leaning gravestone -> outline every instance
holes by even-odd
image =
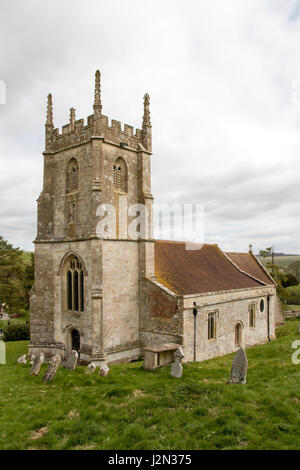
[[[38,376],[42,364],[43,364],[45,357],[44,359],[44,355],[42,352],[39,354],[34,356],[33,359],[32,366],[30,371],[30,375],[34,375]]]
[[[78,359],[78,353],[76,350],[72,350],[69,354],[67,358],[67,360],[65,366],[68,369],[72,371],[74,371],[76,368],[77,363]]]
[[[107,365],[103,365],[100,369],[99,374],[101,376],[107,376],[109,372],[110,369],[109,369]]]
[[[61,356],[58,354],[54,354],[51,359],[45,374],[43,378],[43,382],[48,382],[52,380],[56,374],[56,373],[61,362]]]
[[[245,350],[241,347],[237,352],[233,360],[232,365],[231,372],[231,376],[228,380],[228,383],[235,383],[246,384],[248,362]]]
[[[96,365],[92,362],[88,364],[86,371],[87,374],[92,374],[94,373],[96,369]]]
[[[182,366],[181,361],[184,357],[184,354],[182,348],[180,348],[182,347],[178,348],[174,355],[175,355],[175,362],[172,364],[171,369],[171,376],[177,378],[181,378],[182,376],[183,367]]]
[[[6,346],[4,341],[0,340],[0,364],[6,364]]]

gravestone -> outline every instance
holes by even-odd
[[[92,374],[94,373],[96,369],[96,365],[92,362],[88,364],[86,371],[87,374]]]
[[[175,362],[172,364],[171,369],[171,376],[177,378],[181,378],[182,376],[183,367],[182,366],[181,361],[184,357],[184,354],[182,348],[180,348],[182,347],[178,348],[174,355],[175,357]]]
[[[6,346],[4,341],[0,340],[0,364],[6,364]]]
[[[298,331],[300,334],[300,324],[298,324]]]
[[[34,360],[35,356],[34,354],[29,354],[28,357],[28,359],[31,365],[32,365]]]
[[[99,375],[102,376],[107,376],[109,372],[110,369],[109,369],[107,365],[104,365],[100,367]]]
[[[25,364],[27,363],[26,354],[22,355],[22,356],[18,358],[17,362],[21,364]]]
[[[34,375],[38,376],[42,363],[43,365],[44,359],[44,354],[41,352],[33,357],[33,359],[32,366],[30,371],[30,375]]]
[[[234,357],[232,364],[231,372],[231,376],[228,380],[228,383],[235,383],[246,384],[247,372],[248,362],[245,350],[242,348],[240,348]]]
[[[65,367],[70,370],[73,371],[77,368],[76,367],[78,359],[78,353],[76,350],[72,350],[68,355],[66,363],[65,362]]]
[[[52,380],[55,376],[59,366],[61,362],[61,356],[58,354],[54,354],[56,355],[53,355],[50,361],[47,369],[45,374],[43,378],[43,382],[48,382]]]

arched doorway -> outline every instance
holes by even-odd
[[[238,347],[242,347],[242,324],[240,323],[238,323],[235,328],[235,345]]]
[[[77,351],[79,355],[80,353],[80,334],[78,330],[74,329],[72,329],[71,334],[71,349]]]

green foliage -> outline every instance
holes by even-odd
[[[298,281],[299,284],[300,280],[300,261],[295,261],[290,264],[289,263],[288,269],[294,273]]]
[[[287,288],[287,289],[289,293],[289,304],[300,305],[300,285],[296,286],[291,286]]]
[[[26,252],[14,247],[0,236],[0,303],[5,303],[6,305],[5,310],[9,313],[20,312],[20,310],[29,310],[29,293],[34,281],[34,257],[33,253]]]
[[[282,280],[282,286],[285,287],[294,286],[298,285],[298,281],[297,277],[293,274],[289,272],[288,271],[285,275],[286,279],[284,280]]]
[[[29,309],[29,299],[30,291],[33,285],[34,281],[34,253],[30,253],[30,257],[29,261],[26,265],[24,271],[23,279],[24,295],[24,299],[25,309]]]
[[[61,367],[52,383],[46,384],[41,381],[48,364],[43,365],[39,377],[29,376],[30,364],[17,364],[16,359],[27,351],[27,342],[7,342],[7,365],[0,367],[1,378],[0,383],[1,408],[0,419],[0,449],[52,449],[71,450],[84,449],[97,450],[112,449],[137,450],[141,449],[162,450],[247,449],[268,450],[300,449],[299,421],[300,417],[300,365],[294,365],[291,360],[293,340],[300,338],[298,331],[299,320],[290,320],[277,330],[278,339],[257,347],[247,348],[248,372],[246,385],[228,385],[233,354],[203,362],[183,364],[183,379],[175,379],[170,376],[170,366],[163,367],[153,372],[145,371],[140,362],[110,366],[110,374],[106,377],[85,374],[85,368],[80,366],[73,372]],[[40,428],[46,428],[46,435],[37,435]]]
[[[272,253],[272,247],[269,247],[264,250],[260,250],[259,253],[259,257],[262,257],[264,259],[268,257],[271,257]]]
[[[5,326],[3,330],[3,339],[5,342],[10,341],[30,340],[30,331],[29,324],[25,323],[19,323],[15,322]]]
[[[266,266],[270,274],[271,274],[277,285],[277,292],[278,296],[283,304],[285,304],[291,301],[290,298],[290,294],[288,290],[284,287],[284,284],[287,283],[288,279],[287,275],[283,272],[281,268],[275,264],[270,263],[272,262],[268,262],[267,261]]]
[[[23,267],[22,252],[19,248],[15,248],[0,236],[0,302],[7,304],[8,311],[11,312],[16,309],[23,306],[22,303],[22,283]]]

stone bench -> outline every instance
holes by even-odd
[[[159,367],[167,365],[173,362],[173,354],[179,347],[183,346],[178,344],[172,343],[167,343],[162,345],[154,346],[148,346],[144,348],[145,355],[144,358],[144,369],[152,371]]]

